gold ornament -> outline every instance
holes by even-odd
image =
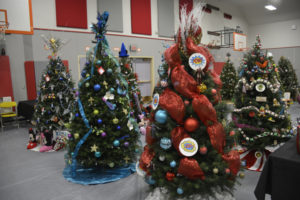
[[[95,145],[91,146],[91,152],[96,152],[98,148],[99,147],[94,144]]]
[[[213,171],[214,174],[218,174],[219,171],[218,168],[214,168]]]
[[[280,105],[277,99],[275,97],[273,100],[273,106],[276,107],[280,106]]]
[[[113,121],[114,124],[118,124],[119,120],[116,118],[114,118]]]
[[[78,139],[79,137],[79,133],[75,133],[74,136],[75,139]]]
[[[202,83],[198,86],[197,86],[200,92],[200,93],[204,93],[207,89],[207,86],[203,83]]]

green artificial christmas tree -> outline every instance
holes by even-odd
[[[290,118],[287,114],[287,108],[286,103],[282,101],[283,95],[282,88],[279,81],[278,70],[271,57],[264,54],[261,49],[261,44],[260,37],[257,35],[256,42],[251,50],[245,54],[241,64],[239,75],[240,78],[235,89],[235,108],[232,114],[233,123],[237,130],[240,136],[240,144],[247,149],[240,157],[247,162],[245,164],[248,169],[259,171],[261,170],[268,154],[273,150],[268,147],[271,146],[275,146],[280,143],[288,140],[292,135]]]
[[[121,72],[128,84],[128,93],[130,101],[131,116],[139,122],[140,122],[143,117],[142,113],[141,94],[137,81],[138,78],[136,73],[134,73],[132,66],[131,59],[130,59],[125,46],[122,42],[121,50],[119,53],[119,61],[121,69]]]
[[[35,107],[34,117],[32,123],[37,126],[35,127],[39,133],[43,133],[42,135],[45,139],[44,145],[40,149],[41,152],[51,150],[53,145],[52,140],[54,136],[54,132],[66,129],[64,123],[68,123],[71,118],[75,97],[74,98],[75,93],[73,88],[74,84],[72,81],[70,74],[68,70],[64,65],[61,59],[57,55],[58,50],[62,47],[63,43],[60,39],[54,38],[53,37],[49,38],[44,37],[45,44],[45,48],[52,50],[52,55],[48,57],[50,59],[46,69],[45,70],[42,75],[40,83],[40,88],[38,94],[38,101]]]
[[[130,111],[128,94],[127,89],[127,83],[121,75],[118,61],[112,54],[105,36],[108,17],[108,12],[104,12],[101,16],[98,12],[97,24],[93,24],[92,29],[95,34],[96,44],[93,50],[87,53],[87,61],[85,67],[81,73],[82,77],[78,85],[79,86],[76,106],[74,111],[75,115],[70,125],[71,133],[68,145],[68,153],[66,157],[67,162],[70,166],[66,168],[70,170],[68,176],[65,169],[65,177],[70,176],[75,179],[83,176],[81,173],[89,172],[88,168],[94,168],[95,170],[88,179],[95,180],[96,182],[88,182],[85,184],[95,184],[118,180],[112,175],[113,171],[107,172],[112,176],[109,178],[97,177],[95,175],[107,168],[112,169],[127,166],[135,161],[138,148],[137,142],[138,140],[138,129],[134,119],[130,118]],[[82,168],[87,171],[81,170],[76,170]],[[96,178],[100,179],[98,183]]]
[[[221,73],[220,78],[222,82],[223,83],[221,92],[222,98],[223,100],[227,100],[231,101],[234,95],[234,89],[237,82],[237,76],[236,71],[233,64],[230,59],[230,55],[228,52],[227,56],[227,60],[223,68]]]
[[[278,64],[278,69],[280,77],[282,87],[283,87],[285,92],[290,92],[291,94],[291,99],[296,99],[298,92],[298,82],[296,74],[290,61],[286,58],[282,56],[279,61]]]
[[[219,92],[222,83],[214,70],[208,69],[213,59],[209,51],[204,46],[199,46],[202,35],[199,16],[201,16],[202,6],[196,6],[187,16],[185,8],[181,13],[180,27],[176,37],[176,43],[167,49],[164,54],[165,61],[159,68],[160,84],[154,90],[151,118],[151,124],[147,127],[146,138],[146,145],[139,161],[138,173],[144,173],[146,182],[150,184],[152,189],[157,188],[147,199],[166,199],[198,199],[198,195],[204,197],[215,196],[218,200],[223,195],[230,195],[235,183],[236,177],[240,167],[239,153],[232,149],[234,142],[234,131],[229,134],[230,130],[223,126],[226,105],[220,103],[221,98]],[[159,194],[159,188],[167,191]]]

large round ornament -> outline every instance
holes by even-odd
[[[94,87],[94,91],[99,91],[101,88],[102,87],[98,84],[95,84]]]
[[[265,86],[264,84],[260,83],[256,85],[255,88],[258,92],[264,92],[266,87]]]
[[[157,93],[155,93],[153,97],[152,106],[153,110],[154,110],[158,107],[159,103],[159,94]]]
[[[160,147],[164,149],[165,150],[170,148],[172,144],[170,139],[165,137],[163,137],[162,139],[161,137],[160,143]]]
[[[184,122],[184,126],[185,130],[189,131],[187,132],[192,132],[196,130],[199,126],[199,123],[197,119],[192,117],[189,118],[185,120],[187,121]]]
[[[196,70],[201,69],[202,71],[205,67],[207,62],[205,56],[201,55],[203,54],[197,53],[192,54],[189,58],[189,65],[192,69],[196,71]]]
[[[113,145],[116,147],[118,147],[120,144],[119,140],[114,140]]]
[[[162,124],[166,123],[167,119],[167,112],[164,110],[158,110],[155,114],[155,121],[161,124]]]
[[[110,67],[109,69],[106,70],[108,71],[106,71],[108,75],[111,75],[113,71],[112,70]]]
[[[181,188],[177,188],[177,192],[179,195],[183,194],[183,189]]]
[[[190,157],[196,154],[198,150],[198,143],[192,138],[185,138],[182,140],[181,141],[179,145],[179,150],[181,154],[185,156]]]

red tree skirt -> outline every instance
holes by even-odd
[[[249,150],[241,151],[240,154],[240,158],[242,162],[246,160],[246,164],[245,168],[249,170],[261,172],[259,171],[262,171],[264,165],[268,157],[271,152],[270,151],[265,149],[264,151],[253,150]]]

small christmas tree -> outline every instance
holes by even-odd
[[[295,100],[297,96],[298,92],[298,82],[296,74],[290,61],[286,58],[282,56],[281,56],[279,61],[278,63],[278,67],[281,83],[282,87],[283,87],[285,92],[290,92],[291,94],[291,98]]]
[[[221,92],[222,98],[224,100],[229,100],[231,101],[234,95],[234,89],[237,82],[237,76],[236,71],[230,59],[230,53],[228,53],[227,56],[227,60],[223,68],[221,73],[220,78],[223,84]]]
[[[41,152],[51,150],[53,145],[52,141],[54,132],[65,129],[64,124],[69,122],[71,118],[72,111],[74,103],[74,84],[72,81],[71,76],[68,70],[64,65],[61,59],[57,55],[58,50],[62,47],[63,43],[60,39],[52,37],[48,38],[44,37],[45,44],[45,48],[52,50],[52,55],[48,57],[50,59],[46,69],[45,70],[42,75],[40,83],[40,88],[38,94],[38,101],[35,107],[34,117],[33,124],[36,125],[37,131],[44,134],[41,135],[46,139],[46,144],[42,147],[40,149]]]
[[[143,117],[142,113],[141,94],[137,81],[138,78],[136,73],[134,73],[132,66],[131,59],[130,59],[125,46],[122,42],[121,50],[119,53],[121,72],[128,84],[128,93],[130,101],[130,103],[131,115],[139,122]]]
[[[78,84],[79,88],[75,110],[75,116],[70,125],[71,129],[68,152],[66,158],[68,165],[64,172],[65,177],[69,180],[76,182],[80,179],[86,179],[83,184],[97,184],[117,180],[122,177],[127,176],[131,173],[129,164],[133,163],[136,158],[138,135],[138,128],[135,123],[135,119],[130,118],[130,111],[128,94],[127,89],[127,83],[121,75],[119,63],[112,54],[105,36],[108,17],[108,12],[104,12],[101,16],[98,12],[97,24],[93,24],[92,29],[95,34],[96,44],[92,51],[87,53],[87,61],[85,67],[82,72],[82,78]],[[121,174],[118,170],[106,172],[106,168],[112,169],[124,167]],[[89,168],[96,170],[90,173]],[[115,171],[119,175],[113,176]],[[111,177],[106,177],[108,173]]]
[[[186,9],[181,10],[180,28],[176,36],[176,43],[167,49],[164,54],[165,62],[159,67],[158,71],[160,78],[160,82],[154,91],[152,107],[153,106],[151,124],[147,127],[146,140],[147,144],[140,158],[138,172],[145,172],[145,178],[152,188],[163,188],[167,192],[155,196],[159,190],[154,191],[154,199],[198,199],[197,194],[204,198],[210,196],[217,196],[231,191],[235,183],[235,179],[240,167],[239,152],[232,150],[234,135],[234,131],[229,135],[230,130],[221,125],[224,121],[224,104],[219,103],[221,98],[219,93],[222,83],[214,70],[208,69],[213,59],[209,51],[204,46],[199,46],[202,35],[199,18],[202,12],[202,6],[196,6],[187,16]]]
[[[291,127],[290,119],[287,113],[286,103],[282,101],[283,93],[281,88],[277,71],[278,70],[271,57],[264,54],[261,50],[261,42],[259,36],[257,36],[256,41],[252,49],[244,55],[241,65],[239,74],[240,78],[235,89],[235,108],[232,115],[234,125],[239,133],[241,145],[248,150],[241,155],[248,169],[260,171],[262,168],[265,161],[271,150],[268,146],[274,146],[289,139],[292,135],[290,131]]]

